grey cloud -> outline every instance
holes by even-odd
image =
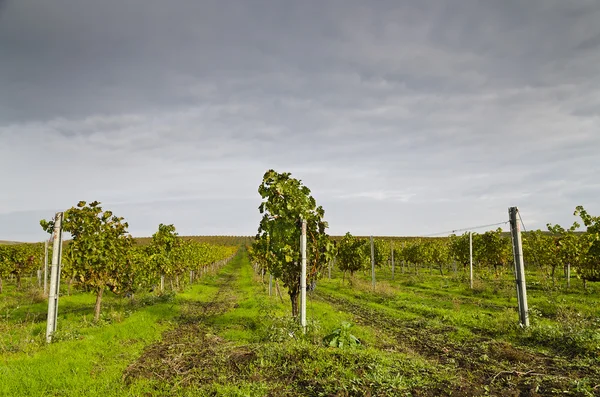
[[[121,210],[138,233],[149,233],[163,212],[192,232],[203,216],[213,220],[216,212],[225,214],[228,224],[209,223],[204,226],[253,234],[260,179],[266,169],[288,170],[305,182],[325,208],[333,233],[423,234],[504,220],[507,206],[519,204],[540,227],[549,221],[570,223],[573,206],[586,204],[594,214],[598,195],[596,147],[600,147],[600,75],[597,70],[600,54],[594,43],[600,32],[600,3],[587,1],[455,2],[265,1],[248,2],[143,1],[7,1],[0,17],[0,85],[6,95],[0,96],[0,162],[5,190],[0,191],[0,234],[7,234],[19,211],[55,211],[85,199],[97,199]],[[59,190],[54,189],[57,174],[64,182]]]
[[[417,90],[436,93],[485,87],[541,83],[536,80],[551,76],[554,84],[597,75],[593,66],[566,79],[556,69],[582,67],[568,64],[573,58],[573,45],[593,34],[575,26],[586,26],[591,31],[600,29],[593,21],[599,7],[587,6],[586,12],[577,12],[583,5],[547,7],[547,2],[505,3],[501,6],[465,1],[448,6],[429,1],[419,5],[409,2],[385,2],[369,7],[359,2],[237,2],[226,8],[218,2],[177,1],[173,2],[100,2],[57,0],[50,2],[10,1],[5,12],[7,22],[0,29],[1,58],[10,60],[4,68],[2,85],[9,87],[14,94],[4,105],[4,118],[22,119],[34,115],[45,120],[56,116],[79,117],[90,113],[133,112],[193,105],[199,101],[218,100],[233,94],[236,99],[254,95],[263,96],[322,97],[322,101],[340,103],[346,81],[336,84],[336,74],[349,73],[377,78]],[[207,92],[189,88],[212,81],[214,87]],[[281,82],[295,75],[300,77],[301,85]],[[26,103],[29,109],[25,116],[22,104]],[[541,68],[549,68],[547,73],[539,73]]]

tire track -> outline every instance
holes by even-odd
[[[207,324],[211,318],[222,315],[235,307],[237,300],[233,287],[242,261],[233,259],[232,267],[229,271],[220,273],[217,283],[219,287],[213,298],[208,302],[196,301],[187,301],[183,303],[182,313],[177,319],[179,324],[174,328],[164,332],[160,341],[146,347],[140,357],[124,371],[123,379],[126,384],[130,384],[137,378],[144,378],[170,382],[177,379],[177,383],[181,385],[209,383],[220,374],[213,372],[213,368],[220,368],[214,361],[220,358],[227,360],[232,356],[244,356],[245,352],[232,348],[221,338],[211,333],[210,328]]]
[[[594,375],[583,369],[569,368],[568,362],[563,357],[551,357],[517,348],[510,344],[483,337],[469,340],[461,344],[450,339],[447,334],[452,331],[454,327],[427,328],[425,321],[406,321],[395,318],[382,312],[348,300],[330,295],[321,291],[316,291],[314,296],[338,309],[352,314],[358,324],[375,328],[398,342],[396,346],[380,346],[385,349],[394,348],[409,354],[416,353],[437,364],[449,368],[459,374],[461,382],[451,390],[445,390],[444,394],[461,395],[544,395],[554,393],[558,390],[570,390],[574,381],[581,380]]]

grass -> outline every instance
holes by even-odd
[[[572,289],[557,288],[534,278],[529,293],[532,325],[528,331],[517,326],[516,300],[510,278],[479,278],[471,291],[462,275],[434,275],[422,269],[419,275],[397,272],[395,281],[387,269],[379,272],[376,290],[372,291],[369,274],[357,274],[350,285],[335,271],[333,280],[320,280],[316,290],[308,295],[307,315],[309,324],[306,335],[290,317],[291,306],[284,287],[281,300],[274,291],[269,297],[268,284],[255,275],[243,250],[226,266],[175,296],[140,296],[135,304],[126,299],[107,296],[100,324],[91,322],[94,296],[80,293],[60,298],[59,330],[54,344],[44,344],[46,303],[34,289],[16,292],[10,285],[0,299],[0,395],[80,395],[281,396],[396,396],[549,395],[594,396],[600,388],[600,309],[596,306],[598,286],[592,284],[586,293],[575,283]],[[338,348],[325,346],[322,339],[346,322],[353,324],[349,331],[362,342],[358,347]]]
[[[421,269],[420,274],[397,274],[393,282],[388,268],[378,272],[378,281],[373,291],[369,274],[357,274],[352,281],[343,283],[340,278],[320,281],[319,294],[322,299],[341,309],[354,314],[357,321],[379,326],[387,333],[398,336],[398,342],[424,356],[440,357],[445,366],[454,365],[457,372],[463,372],[478,392],[502,395],[501,389],[507,387],[518,389],[526,384],[513,380],[524,374],[538,374],[527,378],[533,390],[543,395],[561,392],[571,395],[596,395],[600,387],[600,310],[596,304],[599,285],[591,285],[588,290],[557,288],[549,284],[532,282],[534,287],[529,290],[529,300],[531,328],[523,329],[517,325],[516,299],[513,289],[514,281],[508,277],[497,279],[477,280],[473,291],[469,288],[464,277],[431,275]],[[468,357],[484,357],[481,363]],[[509,383],[503,377],[507,375],[511,378]]]
[[[190,298],[210,300],[218,289],[214,285],[214,277],[208,277],[175,299],[168,295],[158,297],[149,295],[140,297],[135,301],[108,295],[105,300],[101,321],[97,323],[92,322],[94,295],[84,293],[61,297],[59,305],[58,330],[51,345],[45,344],[45,326],[46,302],[31,302],[27,300],[28,292],[20,294],[10,288],[1,298],[0,345],[0,396],[13,396],[65,395],[74,396],[115,395],[128,394],[122,381],[123,372],[129,364],[137,358],[145,346],[160,339],[162,333],[172,327],[176,318],[180,313],[182,303]]]
[[[474,289],[470,289],[467,281],[464,277],[421,274],[417,277],[413,274],[399,274],[393,282],[389,273],[385,270],[379,272],[379,281],[373,294],[370,280],[359,274],[353,281],[353,286],[343,285],[338,281],[323,280],[321,285],[332,294],[343,295],[350,299],[357,299],[374,304],[381,303],[381,310],[392,310],[395,317],[408,319],[421,318],[439,322],[459,328],[473,335],[481,335],[525,343],[536,330],[552,328],[560,329],[570,334],[581,332],[597,332],[599,327],[600,309],[596,304],[600,285],[591,285],[587,291],[554,287],[550,284],[543,285],[534,281],[528,291],[528,298],[530,313],[531,333],[523,332],[517,325],[517,303],[514,282],[509,275],[499,279],[475,280]],[[570,348],[573,354],[581,353],[594,356],[599,353],[597,344],[579,348],[570,343],[566,346],[564,342],[558,343],[549,339],[536,341],[532,345],[542,349],[559,350],[565,353],[565,346]],[[535,273],[531,278],[535,280]]]
[[[71,395],[75,396],[94,395],[112,395],[120,383],[121,375],[128,362],[134,359],[144,345],[158,338],[167,325],[157,321],[172,316],[167,305],[162,304],[134,314],[124,321],[108,326],[82,329],[74,334],[70,333],[59,343],[55,343],[26,355],[13,355],[4,359],[1,368],[4,381],[0,387],[0,395]]]
[[[125,375],[132,391],[153,395],[253,395],[293,396],[316,395],[409,395],[416,391],[437,390],[445,384],[455,384],[459,381],[448,371],[434,366],[425,358],[379,349],[380,335],[372,327],[357,325],[351,331],[364,342],[360,348],[342,349],[326,347],[321,339],[344,321],[352,320],[351,314],[335,310],[327,303],[314,299],[308,305],[310,323],[306,335],[289,317],[290,305],[287,299],[280,300],[276,295],[268,296],[266,285],[261,284],[244,257],[223,270],[220,276],[219,291],[212,302],[188,305],[179,320],[181,324],[163,336],[162,342],[148,347],[137,362],[131,365]]]

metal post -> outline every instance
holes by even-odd
[[[518,211],[518,207],[509,207],[509,214],[513,246],[513,250],[515,267],[515,275],[517,287],[517,293],[519,309],[519,317],[521,326],[525,327],[529,327],[529,321],[526,286],[524,267],[522,245],[520,226],[519,222],[517,221]]]
[[[389,244],[391,244],[391,256],[392,274],[392,280],[394,280],[395,274],[395,269],[394,254],[393,241]]]
[[[472,237],[472,233],[470,230],[469,235],[469,243],[470,263],[470,288],[473,289],[473,250]]]
[[[301,324],[304,334],[306,331],[306,288],[306,248],[306,235],[307,223],[305,219],[302,220],[301,239],[301,290]]]
[[[48,262],[48,240],[46,240],[45,243],[44,265],[44,280],[43,284],[44,290],[44,296],[46,296],[48,292],[47,285]]]
[[[56,325],[58,306],[59,289],[60,269],[62,238],[62,225],[63,213],[61,212],[55,214],[55,219],[53,241],[53,250],[49,293],[47,322],[46,339],[47,343],[51,342],[52,335],[56,330]]]
[[[56,284],[57,308],[58,306],[58,299],[60,288],[60,284],[61,280],[60,276],[62,268],[62,254],[63,250],[62,229],[62,217],[61,219],[61,229],[60,246],[59,250],[58,267],[58,276],[56,282]],[[55,315],[55,322],[56,324],[57,314],[58,316],[58,311],[56,308]]]
[[[375,270],[374,251],[374,245],[373,236],[370,236],[371,259],[372,281],[372,286],[373,290],[375,289],[375,285],[376,281],[375,276]]]
[[[405,271],[405,269],[406,264],[405,259],[402,260],[402,261],[402,266],[401,271],[403,275]],[[405,242],[403,242],[402,245],[402,257],[404,258]]]

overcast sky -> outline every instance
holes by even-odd
[[[38,222],[83,200],[96,200],[128,220],[133,236],[150,236],[160,223],[173,223],[182,235],[222,234],[255,235],[260,217],[258,188],[265,170],[287,171],[303,181],[325,210],[331,234],[421,235],[504,221],[509,206],[519,206],[527,228],[543,228],[547,222],[571,225],[575,206],[582,204],[593,214],[600,216],[600,0],[456,1],[414,1],[112,0],[0,0],[0,240],[38,241],[46,237]]]

